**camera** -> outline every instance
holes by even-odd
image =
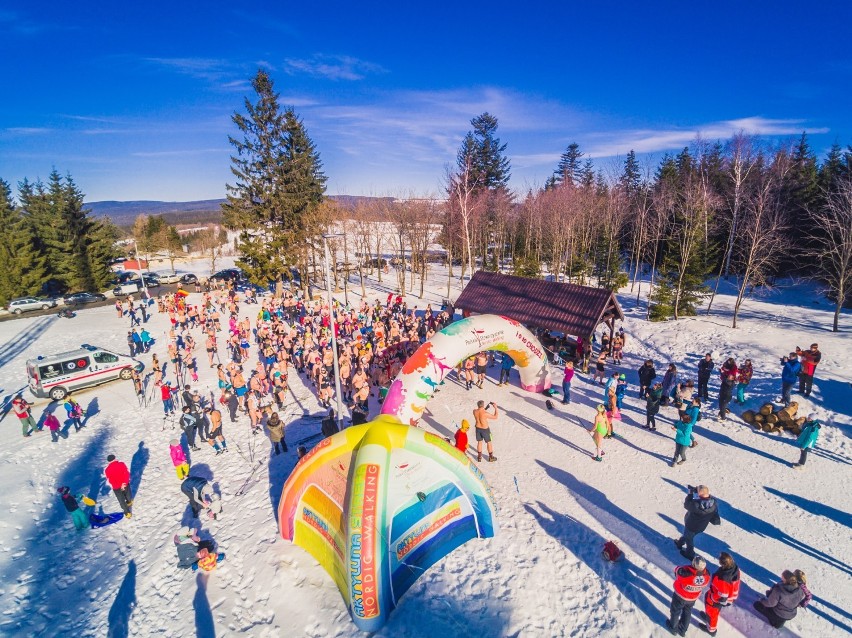
[[[489,402],[486,406],[486,408],[489,408],[493,406],[493,402]]]

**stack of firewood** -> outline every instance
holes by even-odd
[[[757,412],[749,410],[742,413],[743,420],[752,425],[758,430],[766,432],[778,433],[785,430],[797,435],[801,432],[801,428],[807,419],[803,417],[796,418],[798,407],[797,402],[791,402],[789,406],[775,411],[773,403],[765,403]]]

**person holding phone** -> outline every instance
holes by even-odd
[[[499,415],[497,405],[492,402],[486,406],[484,400],[477,401],[477,408],[472,412],[475,420],[475,427],[477,446],[477,461],[482,462],[482,448],[483,440],[486,444],[487,450],[489,456],[488,461],[493,462],[497,460],[493,453],[493,447],[489,423],[490,420],[496,419]],[[491,406],[494,410],[492,414],[488,410]]]

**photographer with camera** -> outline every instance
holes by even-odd
[[[490,429],[488,422],[490,420],[495,419],[499,416],[497,405],[490,401],[486,406],[484,400],[477,401],[477,408],[472,412],[475,420],[475,428],[477,444],[477,461],[482,462],[482,442],[486,442],[488,454],[489,454],[488,461],[494,463],[497,459],[493,454],[493,448]],[[494,410],[492,414],[486,409],[493,406]]]
[[[682,555],[690,560],[695,557],[694,544],[694,539],[697,534],[704,532],[709,524],[720,525],[721,521],[716,500],[710,494],[709,488],[703,484],[696,487],[688,485],[688,493],[684,501],[684,507],[687,511],[685,518],[684,530],[682,536],[674,542],[676,547],[680,550]]]
[[[799,374],[803,368],[800,363],[796,352],[792,352],[786,357],[782,357],[780,361],[782,365],[782,392],[781,400],[786,408],[791,404],[791,392],[794,385],[799,379]]]

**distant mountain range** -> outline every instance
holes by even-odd
[[[206,222],[217,222],[221,220],[221,205],[226,199],[213,199],[196,201],[178,202],[150,201],[145,200],[133,201],[108,201],[86,202],[85,207],[91,210],[94,215],[100,217],[109,217],[116,225],[127,227],[132,225],[136,217],[141,214],[152,215],[161,215],[171,224],[176,224]],[[342,206],[353,207],[360,201],[375,200],[394,200],[390,197],[372,197],[341,195],[335,195],[328,198],[338,201]]]

